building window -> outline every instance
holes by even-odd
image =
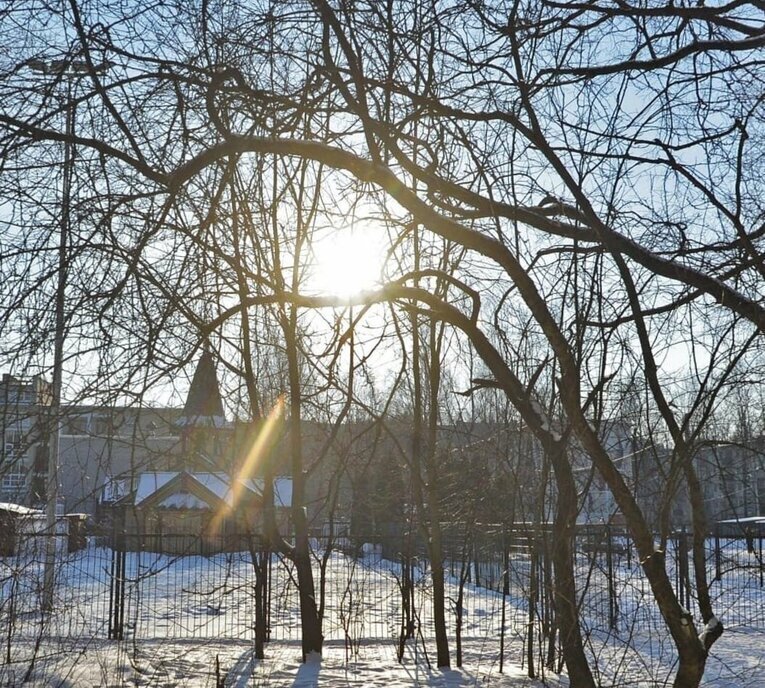
[[[98,437],[106,437],[115,434],[115,424],[114,419],[110,416],[102,416],[95,419],[94,435]]]
[[[24,487],[25,481],[25,474],[20,465],[12,465],[2,472],[2,477],[0,480],[0,489],[5,492],[10,492],[19,491]]]
[[[87,434],[87,417],[83,416],[77,416],[68,419],[65,425],[63,434],[70,435],[83,435]]]
[[[6,431],[4,435],[4,444],[2,457],[6,463],[11,463],[19,461],[24,457],[27,440],[20,431]]]

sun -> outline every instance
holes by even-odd
[[[321,294],[349,298],[363,291],[377,288],[381,280],[381,272],[385,257],[385,249],[379,236],[370,229],[360,228],[350,228],[334,231],[323,236],[312,245],[313,263],[309,281],[311,291]]]

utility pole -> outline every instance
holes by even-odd
[[[46,60],[37,59],[28,61],[27,65],[32,71],[58,78],[66,82],[66,117],[60,229],[59,233],[57,283],[54,301],[55,320],[54,331],[54,349],[51,402],[48,416],[47,429],[49,436],[49,445],[46,488],[46,548],[42,608],[49,612],[53,607],[55,576],[58,490],[59,442],[61,427],[61,400],[66,320],[65,316],[68,263],[68,246],[70,234],[70,214],[73,168],[75,151],[73,140],[75,128],[75,114],[76,104],[72,97],[72,82],[79,77],[105,72],[111,64],[105,62],[92,66],[84,60]]]

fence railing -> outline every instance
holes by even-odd
[[[43,615],[41,603],[45,548],[40,542],[28,544],[12,556],[0,557],[0,628],[9,629],[2,639],[9,657],[16,639],[45,635],[112,639],[185,638],[252,639],[260,623],[266,639],[299,639],[299,594],[292,562],[266,550],[259,538],[202,538],[188,535],[154,534],[106,542],[91,541],[85,550],[59,553],[56,569],[55,608]],[[401,640],[413,634],[425,638],[433,636],[431,567],[425,542],[415,535],[401,534],[384,538],[316,538],[312,541],[317,594],[326,638],[355,643],[371,639]],[[508,530],[485,528],[469,537],[455,529],[444,540],[448,633],[469,637],[515,636],[530,645],[555,636],[550,532],[544,528]],[[648,625],[662,628],[659,616],[630,539],[616,529],[600,527],[581,532],[576,539],[575,573],[583,623],[587,631],[617,634]],[[715,609],[725,625],[765,629],[765,598],[762,539],[710,537],[707,541],[707,567]],[[696,587],[687,534],[677,533],[668,542],[667,557],[677,592],[686,608],[693,609]]]

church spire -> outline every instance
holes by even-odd
[[[206,342],[192,381],[184,408],[184,413],[180,422],[184,425],[191,426],[224,427],[226,423],[217,375],[209,346]]]

